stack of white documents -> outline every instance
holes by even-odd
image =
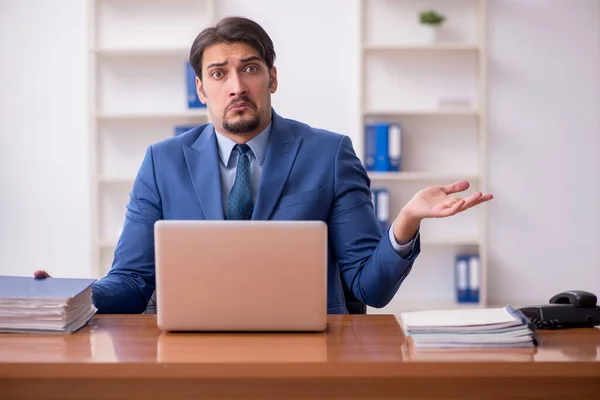
[[[405,334],[416,348],[491,348],[536,347],[537,343],[534,334],[534,328],[524,315],[510,306],[499,308],[440,310],[423,311],[402,313],[399,318]]]
[[[97,308],[93,305],[91,287],[95,279],[57,278],[37,279],[30,277],[0,276],[0,331],[37,332],[61,332],[72,333],[84,326],[92,317],[97,312]]]

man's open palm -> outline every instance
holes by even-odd
[[[38,270],[34,271],[34,277],[38,279],[50,278],[51,277],[47,271],[43,270]]]
[[[483,195],[480,191],[467,198],[463,198],[451,195],[467,190],[470,186],[467,181],[460,181],[450,185],[439,187],[429,187],[417,192],[405,207],[405,211],[409,213],[413,217],[421,219],[428,218],[442,218],[451,216],[466,210],[481,203],[491,200],[494,197],[490,194]]]

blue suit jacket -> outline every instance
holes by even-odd
[[[372,205],[369,179],[347,136],[312,128],[299,122],[282,118],[273,111],[272,126],[252,219],[259,220],[321,220],[328,224],[328,313],[347,313],[342,279],[357,300],[374,307],[383,307],[390,301],[409,272],[420,248],[418,236],[409,257],[403,259],[393,248],[387,235],[383,235]],[[224,219],[220,182],[219,161],[215,134],[212,125],[203,125],[183,134],[152,145],[148,149],[131,191],[123,230],[115,251],[113,265],[107,276],[93,284],[94,302],[100,313],[142,313],[155,289],[155,270],[153,225],[159,219],[194,220],[210,219],[215,220]]]

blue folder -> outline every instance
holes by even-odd
[[[174,136],[177,136],[197,127],[199,125],[179,125],[174,127]]]
[[[0,299],[71,299],[87,289],[96,279],[74,278],[57,278],[37,279],[32,277],[12,276],[0,276]]]
[[[206,104],[203,104],[198,97],[195,80],[196,80],[196,74],[188,60],[185,65],[186,73],[186,86],[187,104],[189,109],[196,108],[206,108]]]

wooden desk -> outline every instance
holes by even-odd
[[[388,315],[329,316],[326,334],[167,334],[157,330],[155,317],[149,315],[129,316],[95,316],[89,325],[73,335],[39,334],[0,334],[0,398],[106,399],[127,398],[155,399],[242,398],[265,399],[302,398],[374,399],[389,398],[545,398],[600,398],[600,329],[589,329],[558,331],[537,331],[541,347],[534,350],[468,351],[419,353],[406,349],[404,337],[395,316]]]

